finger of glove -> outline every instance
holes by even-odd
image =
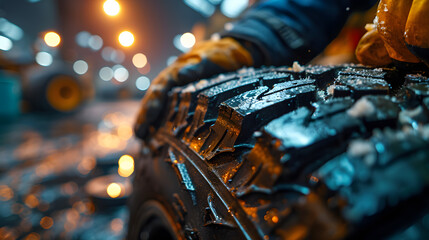
[[[409,50],[415,55],[425,62],[429,66],[429,28],[427,27],[429,23],[428,19],[429,11],[429,0],[421,0],[419,1],[413,1],[410,11],[408,15],[407,22],[405,28],[404,35],[405,41]]]
[[[178,75],[178,81],[180,85],[182,84],[186,84],[192,82],[197,81],[201,79],[210,77],[214,75],[222,73],[226,71],[224,68],[214,63],[208,59],[204,57],[199,63],[195,64],[190,64],[185,66],[181,69],[179,70]]]
[[[420,60],[412,54],[406,47],[403,34],[409,11],[411,7],[413,0],[381,0],[378,6],[377,16],[378,20],[377,28],[379,33],[384,42],[390,57],[396,60],[403,62],[407,62],[416,63]]]

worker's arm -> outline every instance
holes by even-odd
[[[269,65],[288,65],[295,61],[302,63],[306,63],[317,55],[336,37],[346,21],[348,17],[353,11],[366,9],[376,4],[377,0],[269,0],[260,4],[245,14],[243,18],[232,25],[232,28],[222,33],[222,36],[228,36],[252,42],[258,47],[261,52],[263,57],[262,64]]]

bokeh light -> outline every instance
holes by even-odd
[[[50,66],[52,64],[53,60],[53,59],[52,55],[46,52],[39,52],[38,54],[37,52],[35,59],[38,64],[42,66]]]
[[[221,5],[220,8],[221,12],[226,16],[230,18],[235,18],[239,16],[248,6],[249,4],[249,0],[224,0]]]
[[[167,60],[166,64],[167,62],[167,66],[168,66],[175,62],[177,58],[177,56],[170,56]]]
[[[136,82],[136,86],[138,90],[144,91],[148,89],[150,85],[150,79],[144,76],[140,76],[142,77],[137,78]]]
[[[21,40],[23,38],[24,34],[24,33],[23,29],[22,29],[16,25],[10,22],[6,19],[4,18],[0,18],[0,32],[10,39],[17,41]]]
[[[128,155],[122,155],[118,162],[119,167],[118,168],[118,174],[123,177],[129,177],[134,171],[134,160],[132,156]]]
[[[89,41],[92,35],[89,32],[85,31],[81,31],[76,35],[76,39],[75,39],[77,44],[81,47],[88,47]]]
[[[47,46],[52,47],[56,47],[60,44],[61,40],[61,38],[59,34],[55,32],[51,31],[52,32],[47,32],[44,37],[44,40]]]
[[[137,68],[137,70],[140,74],[145,75],[147,75],[151,70],[151,66],[149,62],[144,66],[146,67],[141,68]]]
[[[11,40],[5,37],[1,36],[0,37],[0,50],[5,51],[9,51],[13,46],[13,44]]]
[[[93,51],[97,51],[101,49],[103,45],[103,40],[100,36],[96,35],[91,36],[88,40],[88,45]]]
[[[42,228],[47,229],[51,228],[52,227],[54,223],[52,218],[47,216],[43,217],[40,221],[40,224]]]
[[[107,61],[111,61],[111,56],[114,51],[115,51],[112,47],[108,47],[108,46],[102,49],[104,50],[101,51],[101,55],[103,59],[103,60]]]
[[[115,63],[122,63],[125,59],[125,54],[120,50],[117,50],[113,51],[113,52],[111,56],[111,61]]]
[[[104,67],[100,69],[99,73],[99,77],[104,81],[110,81],[113,77],[114,73],[112,69],[108,67]]]
[[[119,41],[122,46],[126,47],[130,47],[134,42],[134,36],[131,32],[127,31],[122,31],[124,32],[121,32],[118,38]]]
[[[117,183],[110,183],[107,188],[107,194],[112,198],[116,198],[120,196],[122,189],[121,191],[121,186]]]
[[[114,77],[117,81],[121,82],[125,82],[128,78],[129,77],[129,73],[127,69],[123,67],[120,67],[115,70],[114,71]]]
[[[81,75],[85,74],[88,70],[88,65],[85,61],[81,60],[76,61],[73,65],[73,69],[77,74]]]
[[[108,62],[121,63],[125,60],[125,55],[121,50],[117,50],[111,47],[104,47],[101,53],[103,59]]]
[[[111,230],[115,233],[120,233],[123,229],[124,225],[124,221],[123,220],[119,218],[117,218],[113,219],[110,223],[110,226]]]
[[[103,5],[104,12],[108,15],[111,16],[116,16],[120,11],[120,5],[117,1],[113,0],[106,0]]]
[[[187,48],[191,48],[195,45],[196,41],[196,40],[195,36],[191,33],[187,32],[188,33],[184,33],[180,38],[180,43],[181,43],[183,47]]]
[[[139,68],[143,68],[147,63],[147,59],[146,55],[145,55],[142,53],[138,53],[134,55],[132,61],[135,67]]]
[[[13,190],[9,187],[5,185],[0,185],[0,201],[7,201],[11,199],[12,197],[13,199],[14,194]]]
[[[35,195],[31,194],[27,196],[24,201],[25,205],[30,208],[34,208],[38,206],[39,205],[39,201],[37,197]]]

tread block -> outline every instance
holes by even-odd
[[[308,78],[313,79],[317,79],[316,84],[319,88],[323,88],[327,86],[328,84],[332,83],[334,79],[336,74],[339,70],[343,69],[343,67],[339,66],[328,66],[317,65],[313,66],[309,66],[305,68],[305,77]]]
[[[342,69],[342,70],[338,72],[338,76],[343,76],[341,75],[350,76],[358,76],[368,78],[376,78],[385,80],[389,82],[390,82],[390,80],[398,77],[399,75],[397,71],[393,69],[385,68],[378,68],[356,67],[347,67]]]
[[[311,117],[312,120],[320,119],[323,118],[328,117],[337,113],[346,111],[348,109],[352,106],[354,101],[350,98],[333,98],[335,99],[331,99],[324,101],[326,102],[316,102],[312,104],[315,110],[314,111]]]
[[[181,100],[177,102],[176,114],[174,114],[174,118],[171,124],[172,129],[177,131],[181,129],[187,125],[187,120],[189,116],[193,115],[198,102],[197,98],[200,93],[205,91],[209,91],[214,88],[213,92],[220,89],[217,86],[224,84],[223,86],[226,87],[232,85],[233,87],[235,83],[249,80],[250,81],[261,78],[266,75],[267,69],[254,70],[252,69],[241,69],[242,73],[234,74],[234,73],[225,75],[221,74],[214,78],[209,81],[205,79],[203,79],[197,82],[189,84],[183,87],[178,87],[173,90],[174,94],[180,95],[176,98]]]
[[[396,127],[399,115],[400,109],[397,104],[398,103],[393,102],[391,98],[387,96],[365,96],[356,102],[354,106],[346,112],[350,115],[362,119],[365,126],[369,131],[375,128],[382,128],[390,126],[391,127]]]
[[[325,103],[313,103],[311,108],[303,107],[274,120],[267,124],[263,129],[263,135],[257,142],[254,148],[250,153],[247,159],[256,165],[266,160],[270,165],[282,163],[283,168],[281,174],[277,172],[276,176],[282,175],[282,179],[300,175],[302,170],[307,167],[310,163],[327,160],[344,150],[346,146],[346,140],[353,132],[360,132],[361,121],[348,115],[345,110],[352,105],[352,99],[334,99]],[[260,180],[258,184],[267,185]],[[276,181],[271,181],[268,185],[273,183]]]
[[[207,143],[201,149],[201,153],[206,159],[210,159],[217,153],[224,150],[233,151],[234,144],[244,143],[252,134],[264,124],[280,115],[291,111],[302,105],[307,105],[315,99],[316,89],[314,85],[304,85],[311,84],[315,81],[306,80],[302,85],[292,81],[277,84],[270,90],[265,86],[259,88],[242,94],[228,100],[221,104],[219,111],[219,116],[217,121],[210,129],[210,133],[206,140]]]
[[[385,80],[377,78],[370,78],[358,76],[352,76],[341,75],[336,78],[335,84],[346,86],[350,91],[350,96],[356,99],[361,97],[365,95],[385,95],[389,94],[390,86]]]
[[[429,84],[427,83],[410,83],[412,84],[408,84],[406,88],[407,88],[408,93],[414,98],[418,100],[420,100],[424,98],[429,97]]]

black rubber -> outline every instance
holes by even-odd
[[[147,202],[158,202],[165,210],[165,217],[174,220],[176,239],[428,239],[429,235],[429,124],[429,80],[425,72],[407,73],[391,69],[375,69],[351,65],[335,66],[307,66],[301,71],[296,72],[287,67],[250,69],[197,82],[171,91],[169,108],[166,112],[157,133],[144,141],[140,158],[136,162],[134,192],[130,202],[131,209],[128,238],[135,239],[150,228],[150,224],[142,224],[142,209]]]

